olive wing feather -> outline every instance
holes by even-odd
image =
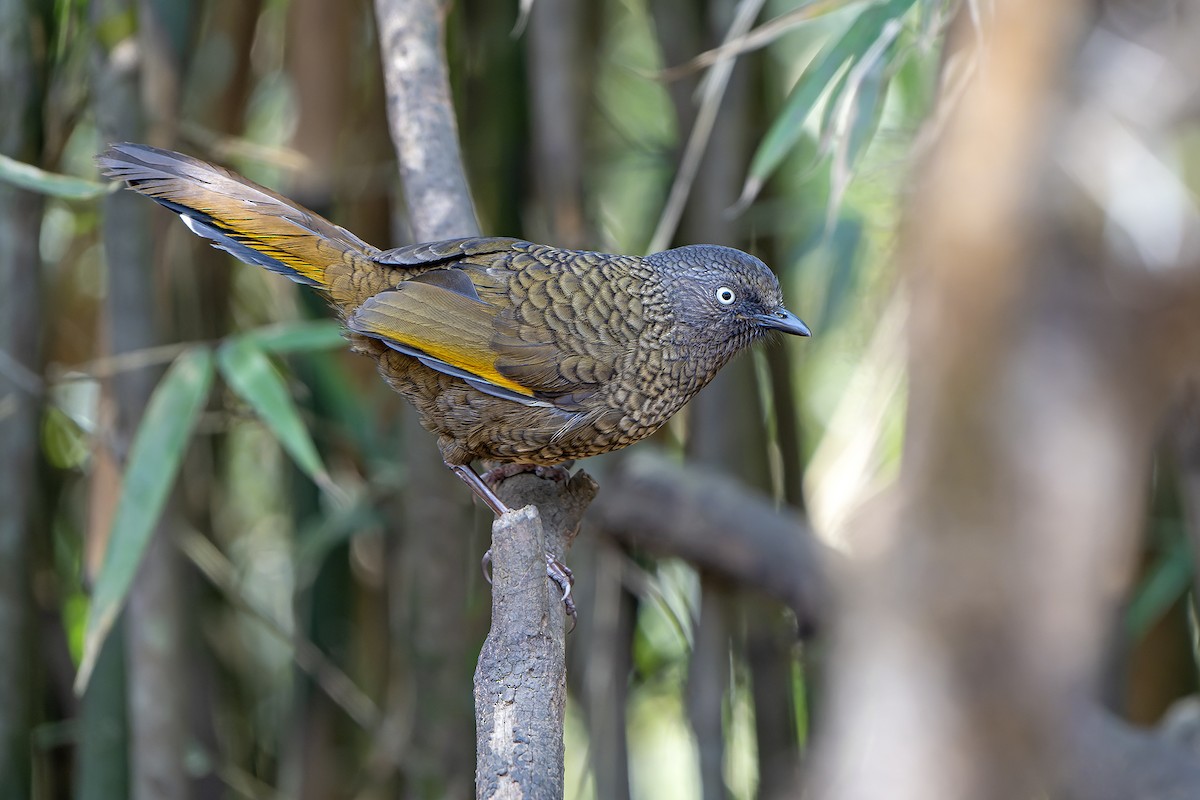
[[[487,275],[474,269],[444,268],[429,271],[365,302],[346,322],[352,331],[378,339],[398,351],[415,357],[431,369],[461,378],[484,393],[526,404],[575,410],[613,375],[616,353],[595,352],[604,346],[580,341],[561,325],[547,320],[541,303],[530,302],[526,292],[497,292],[495,286],[476,286],[472,278],[487,282]],[[555,279],[553,275],[536,269],[524,276],[538,283]],[[487,301],[481,300],[477,288],[483,289]]]

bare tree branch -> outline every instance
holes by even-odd
[[[800,517],[778,512],[769,499],[724,476],[693,467],[686,469],[643,451],[624,459],[616,471],[605,475],[605,493],[591,516],[606,534],[654,552],[684,558],[706,571],[779,599],[795,612],[801,632],[812,632],[827,613],[826,551],[813,537]]]
[[[436,0],[376,0],[375,4],[387,98],[390,129],[399,160],[399,170],[414,236],[419,242],[479,235],[463,165],[444,55],[444,4]]]
[[[555,586],[547,580],[544,553],[566,551],[598,486],[581,471],[561,486],[522,474],[503,486],[512,494],[533,493],[538,502],[504,515],[493,524],[493,625],[482,650],[476,672],[477,744],[476,797],[481,798],[561,798],[564,790],[563,732],[566,695],[564,608]],[[548,511],[544,520],[537,509]]]

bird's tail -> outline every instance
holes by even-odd
[[[271,191],[228,170],[183,154],[134,143],[112,144],[97,160],[105,175],[126,181],[127,185],[180,215],[187,227],[243,261],[283,274],[295,281],[338,294],[332,287],[361,260],[378,251],[355,235]]]

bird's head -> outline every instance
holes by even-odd
[[[704,349],[728,350],[731,355],[772,331],[777,331],[802,336],[812,335],[806,325],[784,306],[782,294],[777,278],[763,262],[753,256],[735,249],[716,245],[691,245],[650,255],[646,260],[655,267],[671,300],[684,340]]]

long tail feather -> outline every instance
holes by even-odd
[[[129,186],[178,214],[189,229],[243,261],[280,273],[298,282],[328,290],[339,276],[333,272],[352,269],[355,261],[379,252],[355,235],[267,189],[225,169],[183,154],[134,143],[113,144],[97,159],[107,176],[126,181]]]

